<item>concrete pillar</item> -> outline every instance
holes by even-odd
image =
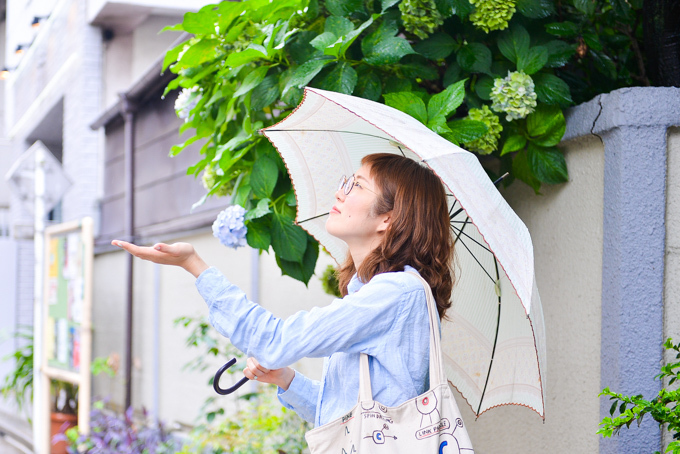
[[[663,360],[663,302],[665,231],[667,128],[680,124],[680,88],[653,88],[625,88],[596,98],[569,111],[565,139],[594,134],[603,140],[605,152],[603,236],[601,356],[601,386],[626,394],[642,394],[648,399],[657,396],[662,384],[652,378],[658,373]],[[600,453],[640,453],[661,450],[661,435],[658,425],[648,416],[639,428],[634,424],[618,436],[600,440]],[[600,405],[601,417],[609,416],[610,400],[602,398]]]

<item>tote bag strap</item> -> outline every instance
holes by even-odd
[[[439,316],[431,289],[427,281],[417,274],[412,272],[407,272],[420,280],[424,287],[425,291],[429,316],[430,336],[430,355],[429,368],[430,390],[447,382],[443,366],[443,361],[441,349],[441,341],[439,320]],[[368,401],[373,400],[370,378],[368,355],[362,353],[360,356],[360,384],[359,401]]]

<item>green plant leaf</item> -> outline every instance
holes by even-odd
[[[607,55],[602,52],[597,51],[590,49],[589,54],[592,58],[593,63],[597,71],[611,79],[615,80],[617,75],[616,66],[612,59]]]
[[[588,16],[592,16],[594,14],[596,5],[594,0],[573,0],[573,3],[576,8],[583,13]]]
[[[535,90],[539,102],[551,105],[567,106],[573,103],[571,96],[569,87],[566,82],[554,75],[546,73],[541,73],[532,77],[535,85]]]
[[[271,237],[269,220],[264,218],[258,218],[248,222],[247,227],[246,239],[249,246],[256,249],[264,250],[264,251],[268,250],[271,244]]]
[[[453,13],[462,19],[464,19],[471,14],[474,10],[474,6],[467,0],[451,0],[453,8]]]
[[[215,26],[218,21],[218,13],[213,9],[213,5],[208,5],[208,7],[203,7],[196,13],[188,12],[184,15],[182,25],[183,30],[194,35],[206,35],[215,34],[216,32]]]
[[[378,101],[382,93],[382,86],[380,78],[376,73],[371,70],[363,70],[358,73],[358,80],[354,91],[354,95],[357,96],[374,101]]]
[[[234,52],[230,54],[225,61],[225,65],[232,67],[238,67],[247,63],[249,63],[255,60],[260,59],[267,57],[266,50],[261,46],[252,45],[240,52]]]
[[[446,87],[460,80],[461,76],[461,69],[459,65],[455,62],[451,62],[448,66],[444,75],[442,82],[445,87]]]
[[[341,41],[338,36],[331,32],[324,32],[311,40],[309,44],[318,50],[323,51],[325,54],[325,49],[334,44],[342,42]]]
[[[473,43],[463,46],[457,54],[457,62],[462,69],[467,71],[479,73],[486,73],[490,72],[492,59],[492,54],[488,47],[480,43]]]
[[[298,67],[282,91],[283,96],[292,88],[301,88],[309,84],[309,83],[321,70],[331,60],[312,60]]]
[[[214,39],[202,39],[187,48],[181,56],[178,62],[181,67],[194,67],[199,65],[216,57],[216,49],[219,45],[219,41]]]
[[[263,199],[271,197],[272,193],[277,181],[279,173],[278,168],[274,160],[266,156],[262,156],[254,162],[250,182],[253,192],[257,197]]]
[[[545,67],[554,68],[561,67],[568,63],[573,56],[575,52],[574,46],[560,40],[553,40],[544,44],[544,46],[548,51],[548,60]]]
[[[428,116],[425,104],[421,98],[412,92],[398,92],[396,93],[390,93],[384,94],[385,104],[410,115],[422,123],[427,125]]]
[[[290,261],[283,259],[278,256],[276,258],[278,264],[283,274],[290,276],[306,284],[307,285],[313,274],[317,259],[318,259],[319,247],[318,243],[311,236],[306,235],[308,239],[304,255],[301,261]]]
[[[554,1],[549,0],[516,0],[516,9],[525,17],[533,19],[539,19],[547,17],[555,13]]]
[[[542,46],[536,46],[529,49],[529,50],[525,55],[518,57],[517,66],[518,70],[522,71],[530,75],[535,73],[544,67],[548,60],[548,50]]]
[[[353,13],[356,13],[364,11],[363,0],[326,0],[325,5],[328,10],[332,15],[339,16],[348,16]]]
[[[346,61],[341,61],[335,65],[335,66],[318,84],[319,88],[340,93],[351,95],[353,92],[358,80],[357,74],[353,67]]]
[[[508,137],[504,144],[501,152],[501,156],[511,152],[519,151],[524,149],[527,143],[526,137],[520,134],[515,134]]]
[[[573,37],[577,35],[579,30],[578,25],[573,22],[569,21],[562,22],[549,23],[545,25],[545,31],[553,35],[568,38]]]
[[[279,97],[280,93],[278,88],[277,77],[273,75],[269,75],[252,91],[251,100],[251,107],[252,111],[257,112],[261,111],[265,107],[270,105],[276,101]]]
[[[438,122],[440,120],[434,120],[440,118],[442,123],[446,122],[446,117],[456,110],[462,103],[465,95],[465,83],[468,79],[465,79],[451,85],[441,92],[432,96],[428,102],[427,109],[428,123],[433,121]]]
[[[512,173],[514,177],[526,183],[533,189],[536,194],[539,194],[541,183],[534,174],[530,166],[526,150],[521,150],[513,157],[512,164]]]
[[[260,200],[256,206],[256,207],[248,211],[245,216],[245,220],[248,221],[259,218],[268,214],[272,212],[269,206],[270,199],[266,198]]]
[[[568,181],[568,175],[566,163],[564,156],[561,151],[554,147],[548,148],[536,146],[531,141],[528,146],[528,158],[533,174],[541,181],[550,184],[558,184]]]
[[[269,68],[268,66],[260,66],[255,69],[248,74],[244,79],[239,88],[234,92],[233,96],[239,96],[243,95],[247,93],[260,84],[265,77],[267,72]]]
[[[282,259],[294,262],[301,262],[307,245],[307,233],[300,227],[293,224],[293,216],[290,216],[286,213],[282,214],[274,213],[271,226],[271,243],[277,256]]]
[[[344,17],[335,16],[331,16],[326,19],[324,26],[324,32],[333,34],[336,38],[344,36],[354,30],[354,26],[352,22],[348,19]]]
[[[346,34],[344,38],[340,47],[339,56],[344,57],[346,52],[349,48],[364,30],[373,24],[374,18],[380,17],[376,14],[371,17],[360,25],[357,29],[353,30]]]
[[[482,100],[489,101],[490,99],[490,94],[492,89],[494,85],[494,79],[489,76],[485,75],[480,77],[477,81],[475,85],[475,92]]]
[[[385,65],[395,64],[404,56],[415,53],[410,44],[405,39],[397,37],[390,38],[386,38],[378,42],[370,48],[370,53],[365,54],[364,61],[372,65],[380,66]]]
[[[447,124],[451,132],[443,136],[457,144],[471,142],[484,136],[488,131],[488,127],[483,122],[466,119],[459,119],[448,122]]]
[[[443,32],[438,32],[424,40],[416,42],[413,46],[414,51],[429,59],[436,60],[446,58],[452,53],[456,46],[455,40],[449,35]]]
[[[566,129],[566,122],[563,113],[559,106],[551,106],[543,104],[539,104],[534,112],[527,117],[527,131],[529,135],[529,140],[535,144],[544,147],[549,147],[556,146],[561,140]]]
[[[514,63],[518,63],[518,60],[523,57],[528,53],[530,45],[530,37],[525,28],[519,25],[513,25],[509,30],[505,31],[499,35],[497,42],[498,47],[501,53],[509,60]]]
[[[384,12],[391,7],[398,3],[399,3],[400,0],[381,0],[381,11]]]

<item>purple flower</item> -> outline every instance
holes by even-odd
[[[223,245],[234,248],[247,245],[246,238],[247,229],[244,223],[244,218],[246,211],[244,208],[238,205],[232,205],[221,212],[217,217],[212,226],[213,234]]]

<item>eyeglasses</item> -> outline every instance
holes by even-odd
[[[360,183],[356,180],[354,175],[352,175],[348,178],[343,175],[339,181],[338,190],[343,190],[344,194],[347,195],[351,192],[354,186],[357,186],[363,189],[365,189],[372,193],[377,195],[375,192],[365,187]]]

